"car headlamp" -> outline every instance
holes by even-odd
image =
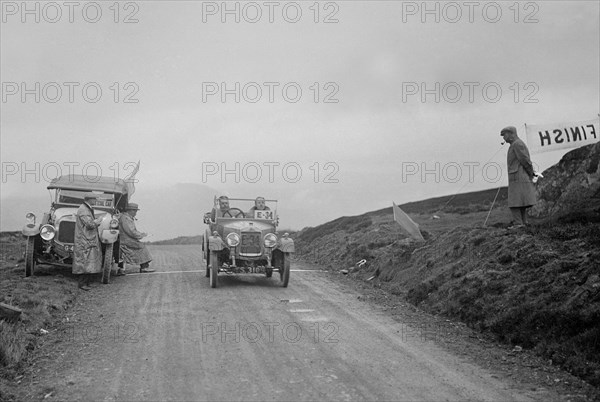
[[[277,237],[276,235],[272,233],[268,233],[264,238],[264,243],[265,247],[271,248],[276,246],[277,242]]]
[[[51,240],[55,237],[56,233],[55,229],[52,225],[46,224],[47,225],[43,225],[40,229],[40,235],[42,239],[47,241]]]
[[[36,217],[34,213],[30,212],[25,215],[27,216],[25,216],[28,223],[34,225],[36,220]]]
[[[237,246],[240,242],[240,236],[236,233],[231,233],[227,235],[226,240],[227,244],[231,247],[233,247]]]
[[[119,225],[119,221],[117,219],[113,218],[111,220],[109,225],[110,229],[118,229]]]

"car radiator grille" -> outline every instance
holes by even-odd
[[[74,243],[75,222],[69,221],[60,222],[58,230],[58,236],[57,241],[64,243]]]
[[[242,232],[241,237],[240,254],[261,254],[261,247],[260,243],[261,237],[260,232]]]

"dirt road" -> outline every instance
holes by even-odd
[[[289,288],[281,288],[277,273],[270,279],[259,276],[220,277],[219,288],[211,289],[204,275],[200,246],[153,246],[151,250],[158,273],[131,275],[115,278],[110,285],[96,285],[90,292],[82,294],[62,328],[49,334],[47,344],[48,354],[36,362],[35,376],[29,379],[29,398],[46,396],[46,400],[421,400],[487,400],[494,401],[555,399],[552,394],[524,389],[494,377],[488,372],[461,358],[452,355],[417,334],[416,329],[395,321],[383,312],[358,299],[358,294],[328,279],[328,275],[304,264],[293,263]]]

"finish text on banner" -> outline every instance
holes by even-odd
[[[526,125],[527,145],[532,153],[538,153],[571,148],[575,148],[594,143],[599,141],[600,137],[600,132],[599,125],[600,119],[575,122],[538,125]]]

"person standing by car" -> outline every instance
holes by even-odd
[[[532,180],[535,174],[528,149],[525,143],[518,137],[516,128],[512,126],[508,126],[501,130],[501,135],[510,145],[507,155],[508,181],[508,203],[513,219],[513,226],[510,228],[518,228],[523,227],[528,224],[527,219],[527,209],[536,203],[536,199],[535,188]]]
[[[134,203],[129,203],[124,212],[119,216],[120,230],[120,246],[126,263],[140,265],[140,273],[148,273],[156,271],[149,268],[149,263],[153,260],[145,244],[141,242],[141,239],[147,236],[147,233],[140,232],[136,229],[135,218],[139,209],[138,204]]]
[[[97,228],[100,224],[102,218],[96,218],[92,206],[96,198],[95,194],[85,194],[84,201],[78,209],[76,215],[74,239],[73,252],[73,263],[72,270],[73,274],[79,275],[79,288],[86,291],[90,290],[91,276],[93,274],[100,273],[102,269],[102,253],[101,244]]]

